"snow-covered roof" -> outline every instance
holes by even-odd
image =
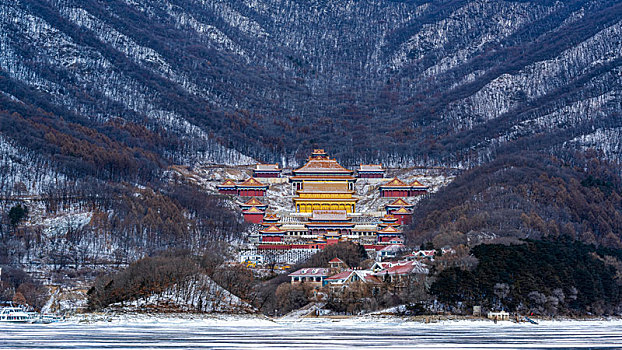
[[[298,192],[303,193],[350,193],[354,192],[350,190],[347,182],[343,181],[344,182],[304,182],[303,188]]]
[[[429,270],[420,262],[416,260],[412,260],[410,261],[404,261],[394,262],[390,263],[390,267],[389,267],[374,274],[377,276],[390,275],[398,275],[417,274],[415,273],[424,274],[428,274]]]
[[[315,268],[311,267],[313,268],[303,268],[289,274],[288,276],[328,276],[329,274],[329,269],[327,268]]]
[[[350,174],[353,172],[345,168],[338,163],[335,159],[321,158],[311,158],[305,165],[300,168],[293,171],[295,173],[331,173]]]
[[[361,172],[370,171],[375,172],[380,171],[384,171],[382,164],[360,164],[358,171]]]
[[[311,220],[324,221],[344,221],[348,220],[346,210],[314,210],[312,214]]]
[[[413,256],[429,257],[433,257],[435,254],[435,250],[417,250],[412,253]]]
[[[353,275],[357,275],[359,280],[368,283],[381,283],[374,274],[374,272],[370,270],[359,270],[349,269],[335,275],[329,277],[325,279],[328,283],[335,285],[343,284],[349,280]]]
[[[282,171],[280,170],[278,164],[257,164],[255,170],[258,171]]]
[[[404,248],[404,245],[402,244],[391,244],[381,249],[380,251],[391,252],[395,252],[400,250]]]

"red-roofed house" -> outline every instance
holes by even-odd
[[[359,270],[349,269],[329,277],[325,279],[325,283],[330,286],[333,291],[342,290],[352,283],[358,282],[365,283],[380,284],[383,282],[376,276],[375,276],[373,271],[369,270]]]
[[[436,251],[434,250],[416,250],[418,251],[413,251],[413,253],[409,256],[411,256],[416,259],[433,259],[436,253]]]
[[[428,274],[429,272],[428,268],[419,261],[410,261],[406,260],[404,261],[392,262],[388,264],[388,267],[375,273],[374,275],[379,278],[383,280],[388,282],[393,283],[400,281],[403,277],[414,274]]]

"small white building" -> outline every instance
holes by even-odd
[[[330,272],[328,268],[304,268],[296,271],[288,275],[291,279],[291,284],[302,283],[311,283],[320,286],[325,285],[324,280],[329,276]]]
[[[492,311],[488,312],[487,317],[489,319],[501,321],[508,321],[510,318],[509,312],[502,310],[501,311],[495,312]]]

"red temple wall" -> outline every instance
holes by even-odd
[[[253,223],[258,224],[262,223],[264,215],[265,214],[255,213],[251,213],[247,214],[243,214],[244,218],[245,221]]]

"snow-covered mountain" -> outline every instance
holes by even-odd
[[[43,112],[90,127],[124,145],[136,147],[110,123],[117,120],[138,124],[176,144],[149,149],[180,164],[204,161],[233,164],[252,163],[252,157],[267,161],[296,161],[315,145],[323,146],[342,159],[433,165],[437,164],[474,165],[493,158],[496,153],[526,147],[549,151],[572,146],[598,148],[609,158],[620,160],[622,63],[622,4],[616,1],[589,0],[549,1],[446,0],[442,1],[231,0],[114,0],[110,1],[44,0],[17,0],[0,4],[0,105],[7,112],[17,111],[28,120]],[[17,140],[16,131],[3,126],[4,137]],[[10,113],[3,120],[3,125],[11,120]]]

